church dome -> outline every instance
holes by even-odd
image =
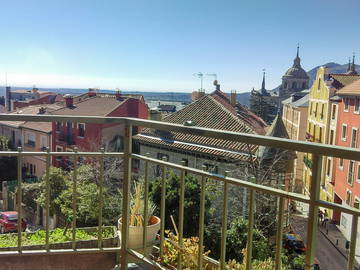
[[[298,79],[309,79],[309,77],[306,72],[301,66],[301,60],[299,56],[299,45],[297,48],[297,54],[294,60],[293,66],[289,68],[286,72],[283,77],[293,78]]]
[[[309,77],[304,69],[300,67],[296,67],[292,66],[294,67],[289,68],[284,75],[284,77],[289,77],[298,78],[309,79]]]

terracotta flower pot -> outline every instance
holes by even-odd
[[[129,226],[129,238],[128,247],[132,249],[136,249],[144,247],[143,246],[143,227],[141,226]],[[157,234],[160,229],[160,218],[156,217],[157,216],[154,216],[150,217],[150,225],[146,226],[147,233],[146,246],[150,245],[155,241],[156,237]],[[118,228],[121,232],[122,226],[121,217],[118,221]]]

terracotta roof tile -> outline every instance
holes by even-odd
[[[340,89],[346,86],[359,79],[360,77],[360,75],[342,74],[330,74],[329,77],[334,79],[333,85],[336,89]]]
[[[188,121],[192,121],[196,127],[200,127],[237,132],[256,134],[264,134],[266,125],[264,122],[256,118],[251,114],[247,115],[249,119],[245,120],[246,116],[245,113],[249,111],[244,107],[235,108],[230,104],[226,95],[219,91],[213,93],[205,96],[187,106],[163,119],[164,122],[183,124]],[[249,151],[248,145],[240,142],[235,142],[224,139],[218,139],[195,135],[176,132],[171,132],[156,130],[147,128],[142,131],[143,136],[138,135],[133,138],[141,142],[148,142],[151,136],[154,140],[150,143],[165,145],[169,147],[174,147],[189,151],[189,147],[195,147],[200,152],[209,153],[209,149],[203,146],[217,148],[221,152],[221,156],[235,157],[239,158]],[[249,150],[256,150],[257,146],[251,145]]]
[[[60,115],[67,115],[90,116],[106,116],[121,105],[128,99],[125,98],[120,101],[113,97],[99,97],[95,96],[95,97],[85,99],[79,102],[75,103],[73,108],[64,107],[60,109],[53,112],[53,114]]]
[[[360,94],[360,79],[358,79],[356,80],[350,84],[344,87],[338,91],[337,90],[337,95],[341,96],[344,95],[350,95],[359,96]]]

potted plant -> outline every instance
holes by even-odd
[[[155,209],[155,205],[149,198],[148,202],[147,213],[147,218],[144,222],[144,208],[145,204],[144,199],[144,185],[143,180],[139,182],[135,182],[134,187],[134,192],[131,196],[130,205],[129,235],[128,243],[128,247],[132,249],[137,249],[143,247],[143,238],[144,226],[146,226],[147,239],[146,240],[146,248],[150,245],[155,241],[157,233],[160,229],[160,218],[154,215]],[[121,232],[122,226],[121,216],[118,221],[118,228]]]

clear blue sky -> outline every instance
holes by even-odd
[[[99,87],[103,89],[153,90],[166,91],[191,91],[199,88],[199,81],[191,75],[196,72],[216,73],[224,91],[235,89],[239,92],[260,87],[263,67],[267,70],[267,88],[271,89],[279,84],[283,74],[292,64],[298,41],[301,47],[300,52],[303,67],[307,70],[317,65],[332,61],[342,63],[355,51],[360,63],[360,33],[359,24],[360,4],[359,0],[294,0],[235,0],[231,1],[193,0],[86,0],[50,0],[33,1],[25,0],[14,0],[1,2],[0,29],[0,86],[5,84],[4,73],[8,72],[8,81],[10,85],[30,86],[34,84],[40,87]],[[213,88],[210,77],[205,80],[204,86],[208,91]]]

